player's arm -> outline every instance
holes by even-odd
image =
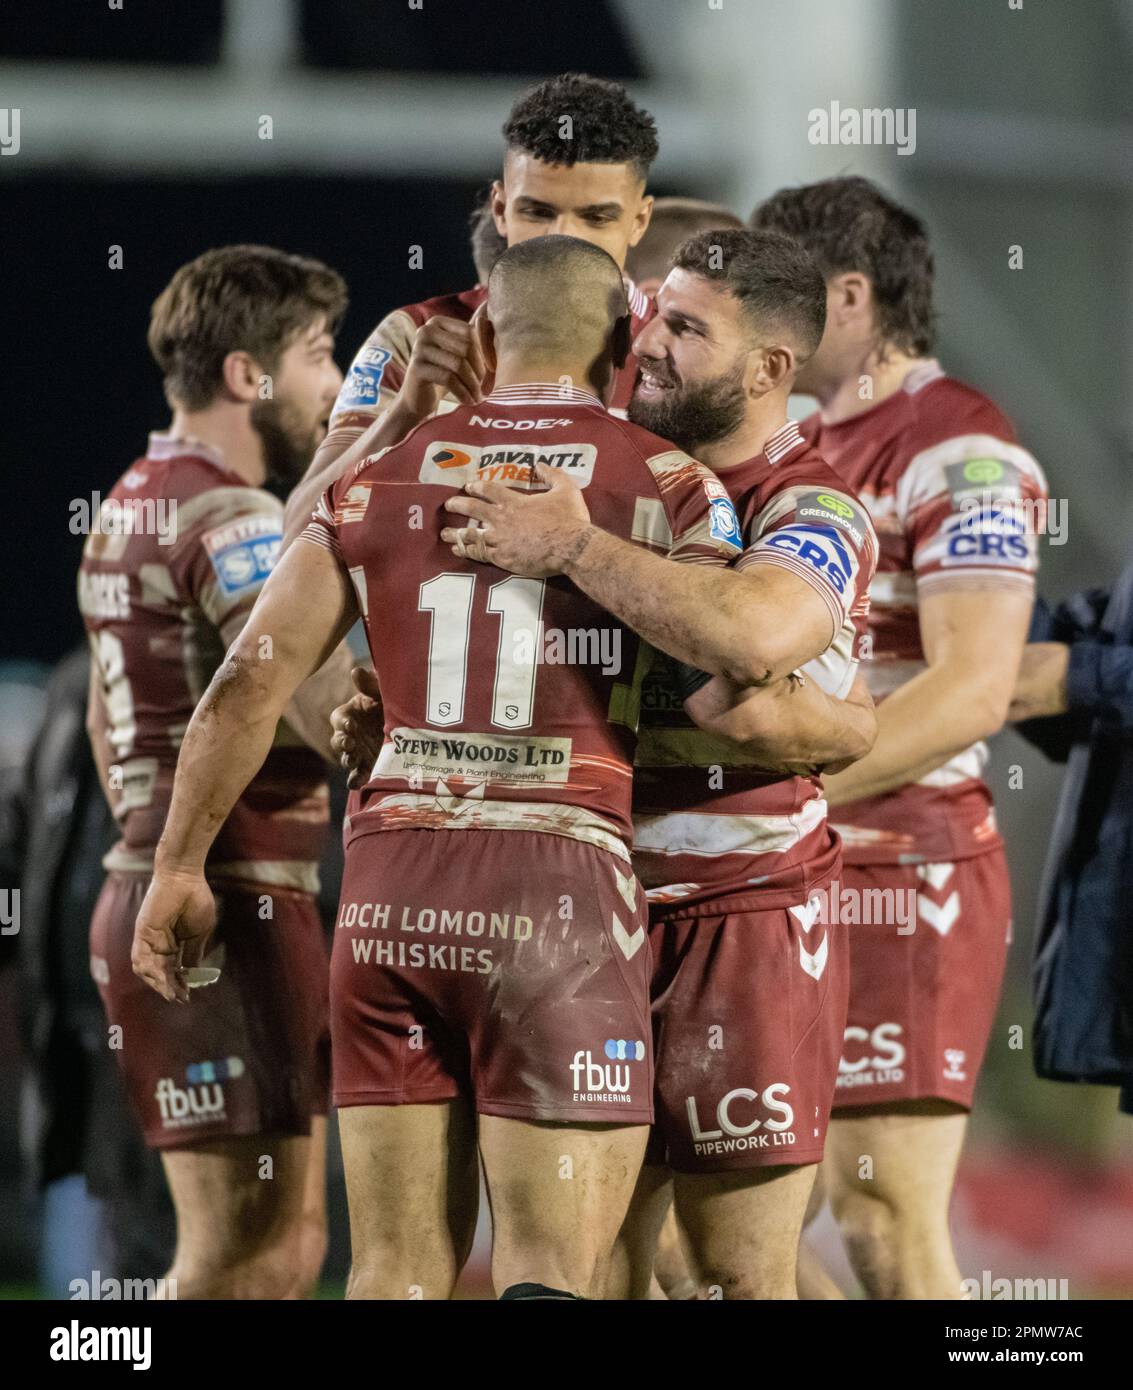
[[[112,812],[115,805],[109,782],[109,769],[114,760],[107,732],[108,723],[100,685],[98,663],[91,655],[85,725],[99,782],[104,796]]]
[[[188,1001],[188,993],[178,968],[199,960],[215,917],[203,870],[208,850],[234,805],[268,755],[277,724],[298,686],[321,666],[359,616],[354,589],[340,562],[324,546],[304,543],[289,549],[262,588],[248,621],[218,669],[192,717],[181,746],[170,809],[155,856],[154,876],[136,922],[133,955],[134,971],[168,1000]]]
[[[713,678],[685,698],[684,710],[701,729],[739,744],[767,770],[810,772],[819,767],[834,772],[868,755],[877,735],[877,712],[863,677],[857,675],[848,694],[843,699],[826,693],[815,680],[794,673],[764,689],[738,687],[720,677]]]
[[[374,368],[359,365],[367,352],[394,350],[374,347],[387,339],[381,324],[360,351],[334,410],[329,431],[317,450],[308,471],[293,490],[285,505],[283,547],[287,547],[306,525],[321,495],[350,468],[365,458],[400,442],[416,425],[434,413],[445,395],[453,395],[461,404],[479,401],[485,363],[471,323],[438,315],[425,323],[415,334],[401,384],[393,398],[380,390],[381,373],[373,381]],[[356,397],[364,391],[375,396],[373,407],[361,408]],[[360,381],[359,373],[369,373]]]
[[[446,503],[447,511],[480,523],[481,530],[447,527],[441,534],[460,553],[533,578],[561,574],[657,648],[687,664],[745,687],[769,685],[826,650],[835,632],[830,606],[809,582],[782,566],[762,565],[745,572],[720,567],[682,564],[609,534],[591,523],[581,489],[560,471],[536,465],[546,492],[525,495],[498,483],[476,481]]]
[[[942,592],[921,594],[919,627],[928,668],[889,695],[877,708],[878,732],[873,751],[852,766],[826,780],[827,798],[833,805],[889,791],[927,774],[976,742],[997,732],[1006,720],[1031,614],[1032,597],[1024,590],[975,584],[971,588],[953,587]]]
[[[332,731],[329,713],[353,694],[351,675],[354,659],[348,644],[343,642],[332,651],[320,668],[299,687],[285,709],[283,719],[286,724],[305,744],[335,767],[339,765],[338,755],[332,746]],[[226,652],[238,640],[252,614],[244,603],[222,615],[217,614],[214,603],[211,610],[216,614],[222,643]]]

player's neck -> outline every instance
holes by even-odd
[[[813,390],[819,402],[821,421],[827,425],[836,424],[872,409],[877,404],[900,391],[909,372],[922,358],[890,349],[883,354],[877,349],[872,349],[859,361],[850,363],[846,371],[827,383],[818,383]]]
[[[199,411],[175,409],[170,431],[174,438],[196,440],[208,445],[220,453],[227,468],[253,486],[262,486],[267,476],[262,439],[252,425],[248,407],[235,402],[219,402]]]
[[[776,391],[757,400],[748,402],[743,422],[734,432],[723,439],[692,450],[696,458],[714,472],[723,472],[747,462],[761,454],[767,442],[787,421],[787,397],[782,391]]]
[[[565,362],[547,363],[501,357],[497,364],[492,389],[531,383],[549,384],[559,388],[564,384],[595,394],[599,394],[589,376],[589,364]]]

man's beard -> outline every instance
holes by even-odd
[[[635,391],[626,414],[630,421],[676,444],[686,452],[693,454],[702,446],[715,443],[733,433],[743,421],[746,404],[742,361],[728,374],[706,381],[693,383],[672,389],[656,400],[642,400]]]
[[[286,402],[271,399],[257,402],[252,411],[251,422],[262,442],[266,474],[265,487],[282,499],[286,497],[304,475],[323,436],[322,426],[314,428],[300,424]]]

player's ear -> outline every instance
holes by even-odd
[[[499,234],[506,239],[507,233],[505,221],[506,199],[506,192],[502,181],[498,179],[491,185],[490,196],[491,209],[496,228]]]
[[[632,341],[632,322],[630,314],[619,316],[614,325],[611,335],[611,359],[613,367],[617,371],[622,369],[629,357]]]
[[[872,284],[867,276],[856,270],[835,275],[828,283],[828,318],[840,325],[860,316],[864,313],[872,314],[873,308]]]
[[[792,380],[796,369],[796,360],[794,350],[784,343],[764,350],[763,355],[765,376],[769,390],[777,389]]]
[[[771,347],[755,349],[748,353],[743,378],[746,394],[751,397],[759,398],[778,388],[792,377],[795,364],[793,351],[784,344]]]
[[[495,329],[485,305],[483,311],[478,310],[473,319],[473,329],[484,359],[487,380],[494,377],[497,364],[496,341]]]
[[[241,402],[253,402],[259,398],[261,379],[265,377],[270,380],[269,374],[265,373],[248,353],[242,350],[235,350],[226,354],[222,363],[221,374],[224,393]]]
[[[640,200],[635,217],[634,224],[629,240],[629,244],[632,248],[639,243],[647,230],[650,223],[654,204],[654,199],[652,195],[644,195]]]

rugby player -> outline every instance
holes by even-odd
[[[649,225],[643,237],[627,254],[626,270],[643,293],[653,298],[668,274],[676,251],[689,238],[703,231],[743,228],[744,224],[740,217],[725,207],[693,198],[677,197],[661,197],[654,199]]]
[[[583,493],[549,474],[547,495],[528,498],[492,483],[474,482],[447,510],[479,520],[482,530],[445,532],[494,564],[520,574],[560,574],[683,664],[661,663],[645,682],[635,776],[634,865],[649,895],[657,1122],[622,1243],[628,1266],[620,1292],[647,1297],[657,1235],[672,1189],[700,1291],[718,1288],[729,1298],[794,1298],[799,1236],[833,1098],[848,989],[847,940],[823,908],[840,868],[839,843],[827,821],[819,770],[868,750],[871,735],[852,736],[860,704],[851,700],[877,542],[863,508],[786,416],[795,376],[822,338],[826,297],[822,275],[806,252],[781,234],[722,229],[686,241],[658,295],[657,313],[634,342],[642,376],[628,410],[632,421],[675,440],[709,465],[741,516],[743,552],[731,585],[707,584],[591,525]],[[754,659],[737,668],[724,656],[724,633],[748,631]]]
[[[949,1202],[973,1095],[995,1014],[1010,931],[1009,877],[989,789],[980,776],[988,753],[983,740],[998,731],[1006,717],[1030,619],[1045,482],[1037,462],[1017,442],[1012,424],[986,395],[948,376],[934,357],[933,257],[924,223],[863,178],[841,178],[779,192],[754,210],[752,225],[791,234],[812,252],[827,280],[827,326],[821,345],[800,374],[796,387],[815,396],[820,408],[802,424],[803,433],[868,507],[881,542],[879,569],[872,586],[870,686],[880,702],[878,739],[870,755],[827,780],[827,796],[846,849],[843,888],[862,914],[853,927],[849,1015],[824,1177],[852,1264],[871,1298],[960,1298],[961,1282],[949,1232]],[[902,898],[916,903],[915,930],[896,926],[891,908]],[[870,903],[889,904],[880,922],[865,910]]]
[[[546,234],[570,235],[604,248],[620,266],[649,225],[653,199],[644,191],[649,169],[658,152],[654,118],[636,106],[620,84],[568,72],[529,89],[513,106],[503,128],[505,150],[501,177],[491,185],[490,205],[497,232],[511,245]],[[319,497],[346,467],[390,441],[373,436],[375,419],[402,405],[405,368],[416,339],[426,337],[422,348],[453,368],[452,388],[435,394],[434,407],[444,409],[478,399],[480,376],[467,365],[475,353],[470,320],[487,297],[484,283],[456,294],[443,295],[395,310],[379,323],[355,357],[334,409],[328,433],[287,507],[285,545],[304,528]],[[636,368],[631,357],[617,375],[610,406],[621,415],[632,391]],[[652,302],[627,278],[626,287],[635,333],[652,313]]]
[[[351,1211],[351,1297],[448,1297],[475,1224],[478,1145],[494,1214],[493,1278],[504,1299],[600,1296],[607,1262],[631,1194],[653,1112],[645,907],[629,864],[631,767],[641,666],[638,638],[570,585],[492,574],[452,554],[440,535],[441,504],[472,476],[495,473],[527,488],[534,458],[577,476],[601,522],[634,549],[682,560],[682,574],[737,580],[725,567],[739,529],[733,508],[709,473],[668,443],[604,411],[628,352],[630,313],[620,269],[604,250],[578,239],[552,236],[509,248],[491,272],[487,315],[476,327],[494,390],[482,403],[437,416],[333,484],[300,541],[286,551],[187,728],[152,884],[137,919],[134,968],[164,999],[187,1000],[185,972],[202,957],[215,912],[204,869],[212,840],[261,762],[291,694],[362,614],[386,712],[386,743],[350,818],[343,891],[331,969],[333,1064]],[[745,627],[726,631],[713,659],[739,670],[755,661]],[[565,661],[554,644],[604,634],[600,657]]]
[[[106,860],[108,874],[91,926],[91,961],[129,1092],[149,1145],[160,1150],[177,1214],[177,1248],[170,1274],[182,1298],[273,1298],[306,1293],[316,1281],[325,1245],[324,1151],[327,1090],[327,959],[314,897],[328,816],[326,711],[349,691],[349,656],[336,652],[269,733],[263,766],[221,827],[206,870],[221,905],[212,967],[221,978],[187,1011],[171,1009],[131,973],[131,941],[171,794],[177,751],[194,706],[245,620],[272,567],[282,532],[280,493],[292,486],[319,440],[342,377],[333,360],[333,332],[347,302],[341,277],[317,261],[258,246],[232,246],[208,252],[179,270],[153,305],[148,344],[162,371],[173,418],[114,486],[85,545],[78,595],[93,654],[88,724],[99,774],[123,836]]]
[[[508,245],[506,237],[497,229],[492,208],[492,199],[490,191],[476,205],[469,220],[470,246],[479,286],[486,286],[492,266]]]

